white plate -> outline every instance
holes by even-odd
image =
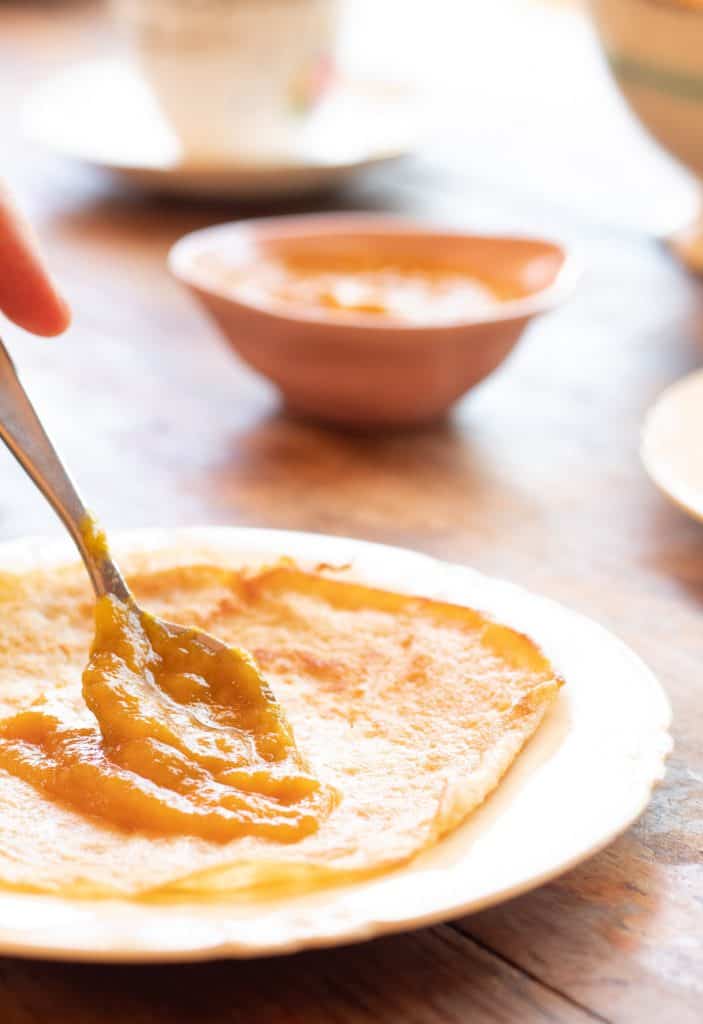
[[[246,197],[299,194],[334,185],[361,169],[400,158],[416,146],[422,116],[416,97],[399,87],[369,82],[340,82],[315,112],[301,122],[300,132],[286,157],[267,160],[195,164],[183,161],[180,144],[162,116],[148,86],[132,63],[116,58],[104,58],[73,65],[36,88],[22,111],[24,130],[32,138],[59,153],[108,170],[146,188],[160,191],[224,197]]]
[[[703,369],[682,379],[664,391],[647,414],[642,434],[641,455],[645,467],[651,478],[661,491],[683,510],[703,522]]]
[[[288,554],[304,565],[351,563],[350,576],[373,584],[477,607],[533,636],[564,675],[567,683],[543,725],[493,795],[462,827],[406,867],[369,881],[261,904],[223,899],[210,903],[142,904],[125,901],[81,901],[6,892],[0,894],[0,954],[93,961],[166,961],[271,955],[358,941],[463,915],[514,896],[556,876],[603,847],[629,825],[645,807],[670,749],[668,700],[652,674],[628,648],[596,624],[556,604],[501,581],[409,551],[340,538],[253,529],[205,528],[131,533],[115,539],[115,551],[164,549],[176,552],[175,559],[212,559],[231,565]],[[45,566],[75,559],[68,544],[26,540],[0,546],[0,571]]]

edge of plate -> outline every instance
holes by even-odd
[[[663,405],[672,399],[681,387],[695,380],[700,381],[703,392],[703,368],[688,374],[671,384],[661,392],[646,412],[641,431],[639,454],[646,473],[660,492],[681,511],[698,521],[703,523],[703,500],[700,508],[695,507],[672,486],[658,466],[656,458],[651,451],[652,437],[656,421]]]

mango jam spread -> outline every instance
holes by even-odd
[[[258,305],[275,305],[302,308],[335,315],[368,314],[404,322],[439,322],[474,316],[494,309],[502,300],[516,296],[501,293],[496,285],[491,285],[457,269],[388,261],[369,253],[361,257],[319,256],[299,255],[282,258],[262,258],[240,266],[226,266],[213,253],[200,258],[202,268],[233,296]]]
[[[96,814],[117,826],[163,833],[190,834],[222,842],[248,833],[290,843],[317,829],[319,815],[330,811],[331,797],[305,769],[284,716],[249,655],[235,648],[209,649],[196,634],[170,631],[163,623],[111,597],[102,597],[96,605],[96,636],[82,682],[82,695],[96,722],[90,727],[73,726],[49,710],[29,710],[0,723],[0,766],[85,813]]]
[[[270,567],[223,567],[231,557],[225,549],[219,566],[181,548],[176,551],[135,553],[124,563],[136,600],[164,619],[188,624],[250,651],[268,683],[263,684],[253,661],[238,648],[214,653],[187,632],[175,632],[113,599],[101,599],[96,611],[82,567],[67,566],[0,577],[0,886],[81,896],[170,897],[226,891],[250,895],[349,880],[387,869],[409,859],[459,823],[492,790],[554,700],[561,681],[531,640],[462,606],[375,589],[343,578],[344,570],[303,571],[287,560]]]

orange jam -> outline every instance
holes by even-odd
[[[469,274],[455,269],[389,261],[370,254],[360,257],[308,255],[262,258],[240,266],[226,266],[213,254],[201,256],[201,266],[234,297],[259,305],[276,305],[327,313],[342,317],[361,314],[387,318],[400,322],[439,322],[471,317],[490,311],[507,296],[499,295],[497,289]]]
[[[0,723],[0,767],[30,783],[51,797],[121,828],[157,833],[190,835],[221,842],[247,835],[291,843],[313,832],[331,808],[335,797],[307,771],[278,703],[248,653],[231,647],[210,648],[198,632],[177,630],[112,597],[102,597],[96,605],[96,632],[89,662],[83,674],[82,694],[95,721],[70,720],[66,708],[42,701]]]

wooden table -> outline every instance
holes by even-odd
[[[75,309],[76,325],[60,343],[7,335],[45,418],[86,494],[112,527],[200,522],[253,524],[350,535],[413,547],[527,584],[601,621],[631,644],[659,675],[674,701],[676,746],[667,777],[641,821],[611,847],[551,885],[492,910],[433,929],[350,948],[266,962],[154,968],[87,967],[5,960],[0,963],[0,1020],[5,1024],[297,1022],[616,1022],[683,1024],[703,1020],[703,694],[701,690],[703,531],[662,500],[643,475],[636,453],[642,414],[661,388],[700,362],[701,290],[643,230],[674,192],[645,194],[642,183],[657,177],[684,195],[685,185],[630,127],[592,53],[571,81],[567,44],[583,54],[591,44],[576,16],[555,9],[519,13],[547,43],[535,70],[562,75],[560,89],[547,82],[529,130],[545,150],[528,146],[520,110],[502,135],[458,96],[450,143],[391,173],[377,175],[331,203],[424,213],[479,227],[539,229],[575,241],[588,268],[578,295],[563,310],[533,328],[509,366],[458,408],[450,422],[411,436],[357,437],[284,418],[269,387],[237,362],[163,268],[167,247],[184,231],[243,213],[234,205],[202,205],[129,196],[92,171],[69,166],[28,147],[15,134],[14,113],[27,84],[104,37],[91,4],[67,9],[16,2],[0,6],[1,171],[21,193]],[[58,528],[18,469],[0,454],[0,535],[7,537]]]

